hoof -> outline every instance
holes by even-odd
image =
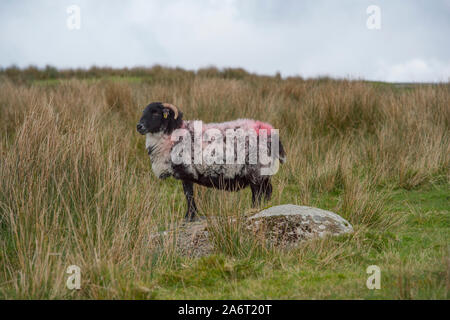
[[[197,220],[198,219],[196,215],[194,214],[186,214],[184,219],[186,223],[187,222],[193,222]]]
[[[205,219],[205,217],[200,217],[197,215],[186,215],[184,219],[186,223],[191,222],[197,222]]]

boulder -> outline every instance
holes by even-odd
[[[264,237],[270,244],[275,245],[291,246],[303,241],[315,238],[322,238],[326,236],[335,236],[353,232],[353,229],[349,222],[333,212],[311,207],[287,204],[285,205],[273,206],[258,213],[252,216],[247,219],[247,228],[255,234]]]
[[[208,229],[208,224],[206,218],[191,222],[184,222],[170,230],[160,232],[156,232],[150,235],[150,240],[159,246],[172,246],[174,243],[177,251],[182,255],[198,257],[208,255],[212,253],[214,248],[212,242],[210,241]]]
[[[311,207],[288,204],[268,208],[248,217],[242,217],[238,219],[234,217],[223,218],[213,217],[194,222],[184,223],[169,231],[159,232],[151,235],[152,241],[175,243],[178,251],[182,254],[192,256],[204,256],[213,253],[214,249],[210,236],[209,223],[216,228],[218,224],[228,223],[236,225],[242,223],[242,231],[248,231],[253,236],[258,238],[270,245],[287,248],[295,246],[304,241],[316,238],[322,238],[326,236],[335,236],[353,232],[353,229],[349,222],[333,212]]]

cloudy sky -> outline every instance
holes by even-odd
[[[48,64],[63,68],[71,67],[108,66],[116,67],[149,66],[156,64],[194,69],[212,65],[219,67],[241,67],[260,74],[273,74],[279,71],[283,76],[298,75],[305,77],[327,76],[389,81],[449,81],[450,74],[450,0],[304,0],[161,0],[157,1],[141,0],[126,1],[112,0],[0,0],[0,66],[5,67],[14,64],[22,67],[30,65],[44,66]],[[380,29],[368,29],[367,20],[376,21],[373,10],[368,14],[367,9],[371,4],[380,8]],[[68,13],[67,8],[74,4],[80,8],[80,29],[69,29],[67,22],[74,24],[74,12]]]

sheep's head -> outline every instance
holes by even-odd
[[[182,121],[182,112],[178,110],[178,108],[171,104],[158,102],[155,102],[150,104],[144,109],[143,114],[137,126],[137,131],[141,134],[162,132],[170,134],[176,129],[181,127]]]

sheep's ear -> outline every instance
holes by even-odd
[[[166,117],[165,112],[165,110],[169,110],[170,109],[166,109],[164,110],[163,111],[163,117],[168,120],[167,133],[171,133],[176,129],[181,127],[182,123],[182,121],[183,113],[179,111],[178,114],[177,119],[174,118],[174,114],[173,111],[171,112],[168,111],[168,115]]]

